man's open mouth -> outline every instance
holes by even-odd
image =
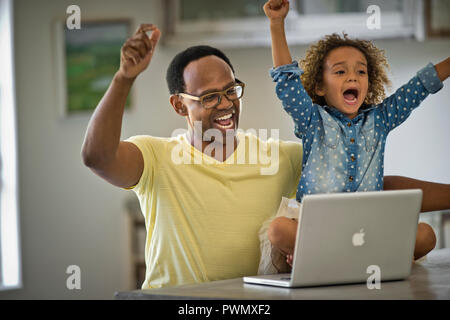
[[[235,112],[233,111],[234,112],[228,113],[215,119],[214,120],[218,127],[225,129],[229,129],[233,127],[234,125],[234,116]]]
[[[343,93],[344,101],[348,104],[353,105],[357,103],[358,94],[359,94],[358,90],[356,89],[348,89]]]

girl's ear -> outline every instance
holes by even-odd
[[[324,89],[322,84],[316,84],[315,89],[315,93],[319,96],[323,97],[325,94],[325,89]]]
[[[181,99],[178,95],[174,94],[172,95],[171,95],[169,99],[170,103],[174,109],[176,113],[183,117],[188,115],[187,109],[185,105],[183,103]]]

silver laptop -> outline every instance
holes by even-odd
[[[308,195],[303,198],[299,219],[294,255],[292,272],[284,274],[249,276],[243,278],[245,283],[249,283],[288,287],[298,287],[366,282],[371,274],[377,271],[381,281],[403,279],[409,276],[412,265],[416,234],[423,193],[419,188],[412,190],[345,193]]]

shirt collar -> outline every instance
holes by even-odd
[[[367,112],[376,108],[376,105],[364,105],[358,110],[358,114],[355,118],[351,120],[341,112],[335,108],[324,105],[323,107],[328,113],[337,118],[341,120],[345,120],[346,122],[351,121],[357,121]]]

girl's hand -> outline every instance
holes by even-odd
[[[267,17],[272,21],[283,21],[286,17],[288,13],[289,9],[289,1],[287,0],[270,0],[266,2],[266,3],[263,7],[263,9]]]
[[[291,254],[287,254],[286,257],[286,261],[288,265],[292,267],[293,261],[293,255]]]
[[[450,57],[435,65],[435,68],[439,78],[441,81],[442,82],[446,80],[450,75]]]

